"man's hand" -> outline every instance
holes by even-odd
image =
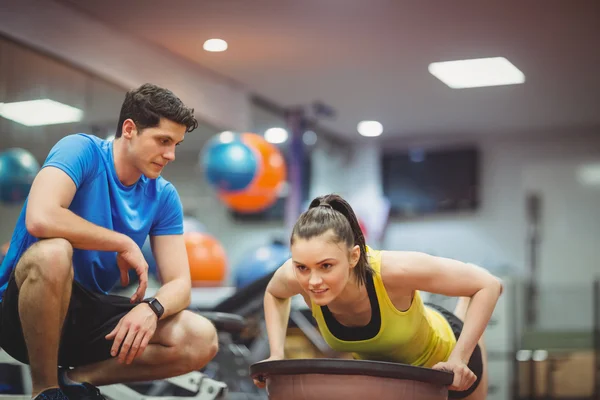
[[[476,376],[468,367],[463,361],[457,361],[450,359],[446,362],[440,362],[433,366],[433,369],[445,371],[454,373],[454,379],[452,384],[449,388],[449,390],[458,391],[464,391],[470,388],[475,382],[477,378]]]
[[[121,282],[123,286],[127,286],[129,283],[129,277],[128,273],[129,269],[134,269],[139,278],[139,284],[137,289],[133,296],[130,299],[131,303],[142,301],[144,298],[148,283],[148,270],[149,268],[140,248],[132,239],[125,249],[117,253],[117,263],[121,276]]]
[[[111,355],[114,357],[118,355],[120,363],[131,364],[136,356],[140,356],[143,352],[156,331],[158,319],[156,315],[152,310],[149,305],[145,303],[141,303],[123,317],[113,331],[108,334],[105,338],[108,340],[114,339],[113,345],[111,349]]]

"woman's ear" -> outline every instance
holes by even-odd
[[[357,244],[350,250],[350,254],[349,258],[351,267],[354,268],[358,263],[359,262],[361,253],[360,248]]]

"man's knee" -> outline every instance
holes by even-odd
[[[65,239],[56,238],[42,240],[34,244],[25,252],[16,266],[15,275],[17,286],[20,288],[24,281],[29,278],[36,280],[40,280],[49,285],[55,284],[62,285],[73,280],[73,270],[72,266],[73,246]]]
[[[185,333],[185,337],[182,349],[187,360],[188,367],[189,371],[198,370],[202,368],[215,357],[219,349],[217,332],[213,324],[208,319],[187,310],[182,313],[182,320]]]

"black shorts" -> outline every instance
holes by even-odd
[[[473,385],[468,389],[464,391],[449,391],[448,398],[460,399],[466,397],[474,392],[478,386],[481,380],[483,372],[483,360],[480,346],[477,345],[468,363],[469,369],[475,374],[477,378]],[[447,320],[453,331],[457,340],[459,338],[463,328],[463,321],[452,313],[444,308],[434,304],[426,303],[425,305],[438,311]]]
[[[74,367],[90,364],[111,358],[110,352],[113,342],[104,338],[116,327],[121,318],[129,312],[136,305],[130,303],[129,298],[120,296],[99,294],[92,292],[74,281],[72,288],[71,298],[66,318],[63,327],[59,352],[59,365],[65,367]],[[27,312],[27,310],[19,310],[18,303],[19,293],[13,272],[0,304],[0,347],[18,361],[29,364],[28,354],[21,327],[19,312]]]

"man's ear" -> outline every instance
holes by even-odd
[[[135,123],[132,119],[127,119],[123,122],[122,129],[122,136],[126,139],[130,139],[137,134],[137,127]]]

